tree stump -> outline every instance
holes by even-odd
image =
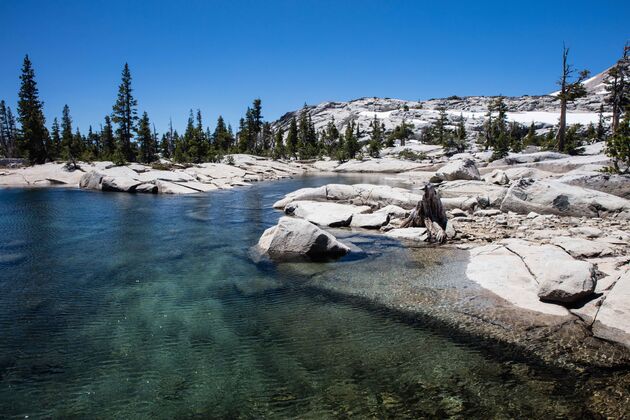
[[[408,218],[401,225],[402,228],[413,227],[426,227],[428,236],[430,242],[444,243],[447,238],[446,233],[447,217],[438,194],[432,185],[428,184],[425,188],[423,198],[418,203]]]

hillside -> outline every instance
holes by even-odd
[[[334,118],[337,127],[341,132],[351,120],[357,122],[367,136],[368,126],[375,116],[384,124],[387,131],[402,123],[403,119],[413,125],[414,135],[419,135],[421,129],[437,119],[439,107],[445,107],[454,124],[460,116],[464,118],[467,129],[471,132],[478,130],[484,122],[488,106],[496,98],[491,96],[471,96],[467,97],[452,97],[441,99],[431,99],[423,101],[412,101],[388,98],[361,98],[346,102],[324,102],[317,105],[306,107],[317,130],[324,128],[326,124]],[[508,107],[508,120],[528,126],[533,122],[538,130],[546,131],[557,123],[559,116],[559,102],[553,93],[548,95],[511,97],[506,97],[505,102]],[[607,70],[585,81],[588,95],[569,105],[568,125],[579,123],[585,125],[598,122],[600,106],[604,101],[603,81],[607,74]],[[274,123],[274,127],[281,127],[286,131],[293,116],[298,117],[302,109],[287,113]]]

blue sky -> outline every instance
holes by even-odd
[[[146,110],[160,131],[165,129],[171,116],[176,128],[183,128],[190,108],[201,108],[206,124],[213,126],[219,113],[235,126],[253,98],[261,97],[265,119],[271,120],[306,103],[313,104],[329,100],[341,101],[366,96],[390,97],[415,100],[453,95],[538,94],[555,90],[563,41],[571,47],[571,61],[579,68],[587,68],[596,73],[611,65],[619,56],[624,42],[630,38],[630,1],[529,1],[525,2],[491,1],[300,1],[60,1],[0,0],[2,59],[0,63],[0,97],[15,107],[22,59],[27,52],[32,58],[49,125],[67,102],[75,122],[85,131],[90,123],[97,127],[111,110],[124,62],[129,62],[140,112]]]

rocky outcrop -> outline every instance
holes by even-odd
[[[319,261],[343,256],[350,252],[350,248],[337,240],[334,236],[305,220],[288,217],[281,217],[277,225],[265,230],[258,243],[258,251],[274,260],[281,261],[290,261],[306,259]]]
[[[619,278],[607,295],[595,317],[592,327],[593,334],[597,337],[622,344],[630,349],[630,270],[626,270]]]
[[[363,214],[353,214],[350,224],[351,228],[352,227],[371,229],[378,229],[388,223],[390,218],[389,214],[386,212],[373,212],[375,213]]]
[[[464,159],[451,162],[439,169],[436,173],[436,177],[444,181],[467,180],[481,180],[480,175],[474,160],[470,159]]]
[[[546,180],[520,179],[511,185],[501,205],[501,210],[525,214],[532,212],[543,214],[551,214],[573,216],[599,217],[619,213],[629,214],[630,210],[630,201],[622,198],[601,192],[561,183],[557,181]]]
[[[505,185],[509,184],[510,181],[505,171],[498,169],[494,169],[491,173],[486,175],[483,177],[486,182],[499,185]]]
[[[566,236],[554,236],[551,240],[551,242],[564,250],[572,256],[578,258],[589,258],[602,257],[612,255],[613,251],[611,247],[606,243],[579,238]],[[582,232],[579,228],[576,232]]]
[[[626,199],[630,199],[630,175],[611,174],[591,171],[573,171],[557,179],[558,182],[603,192],[621,197]]]
[[[315,188],[303,188],[288,194],[283,198],[274,203],[273,207],[279,209],[283,209],[290,203],[294,201],[325,201],[349,203],[356,205],[368,205],[374,207],[384,207],[390,205],[398,206],[404,209],[412,209],[423,196],[413,193],[406,189],[387,186],[383,185],[361,184],[348,185],[340,184],[329,184],[324,186]]]
[[[295,201],[288,204],[283,211],[287,214],[298,217],[320,226],[331,227],[338,227],[349,226],[354,214],[366,213],[371,210],[369,206],[358,206],[328,202],[299,201]]]
[[[529,309],[543,312],[556,310],[535,302],[533,298],[562,303],[569,303],[581,300],[593,294],[596,282],[594,266],[588,262],[576,260],[560,248],[552,245],[542,245],[518,239],[507,239],[495,245],[490,245],[472,250],[470,272],[471,279],[517,305]],[[513,264],[513,272],[509,272],[506,265]],[[519,295],[518,288],[522,289],[523,295]],[[502,283],[501,276],[507,281]]]
[[[333,169],[334,172],[357,173],[398,173],[420,169],[426,165],[422,163],[386,158],[381,159],[365,160],[362,161],[352,160],[342,164]]]

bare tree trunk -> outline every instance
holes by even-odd
[[[570,73],[570,68],[567,63],[569,49],[563,46],[563,69],[560,81],[561,89],[559,95],[561,102],[559,124],[558,131],[556,137],[558,150],[561,152],[565,149],[566,125],[567,99],[567,78]]]
[[[428,184],[425,188],[422,200],[418,202],[416,206],[408,218],[401,225],[402,228],[411,227],[426,227],[430,242],[444,243],[446,240],[446,235],[445,231],[447,223],[447,217],[439,196],[432,185]]]

